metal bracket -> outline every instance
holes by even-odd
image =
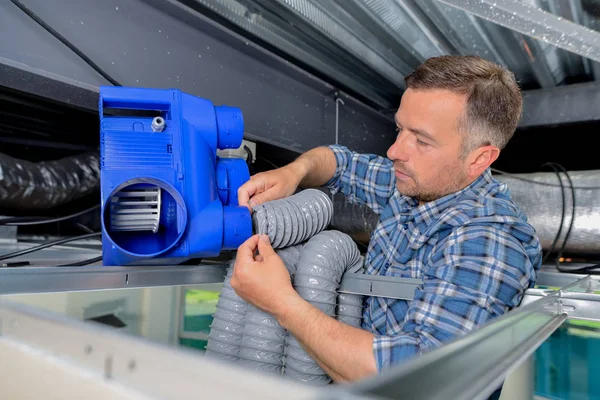
[[[346,274],[342,280],[338,292],[343,293],[364,295],[366,296],[385,297],[397,299],[412,300],[414,296],[414,292],[417,287],[423,283],[421,279],[394,277],[390,276],[382,276],[359,274]]]

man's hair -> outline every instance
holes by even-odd
[[[463,138],[463,157],[479,146],[492,145],[502,149],[508,142],[515,132],[522,110],[522,98],[520,89],[512,72],[492,62],[476,56],[442,56],[428,59],[413,72],[405,78],[407,88],[418,90],[437,89],[444,89],[465,95],[467,100],[467,108],[465,114],[461,119],[460,128]]]

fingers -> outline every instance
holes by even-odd
[[[258,205],[264,203],[277,199],[277,197],[272,189],[271,189],[256,195],[252,197],[252,198],[249,202],[250,207],[253,207]]]
[[[258,188],[256,182],[251,180],[242,185],[238,190],[238,202],[239,206],[245,206],[250,208],[249,201],[251,196],[252,196],[257,192]]]
[[[255,261],[254,254],[258,246],[259,239],[259,235],[254,235],[241,245],[239,247],[237,252],[236,261],[236,267],[238,263],[245,264],[251,263]]]
[[[262,256],[264,260],[264,258],[271,256],[276,254],[270,243],[268,235],[260,235],[260,239],[258,241],[257,245],[259,253],[259,256]]]

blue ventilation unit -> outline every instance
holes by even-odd
[[[215,257],[222,251],[235,249],[252,235],[251,217],[247,208],[238,206],[237,189],[249,179],[249,172],[244,159],[222,159],[216,156],[217,149],[238,148],[242,142],[244,127],[241,109],[224,106],[214,106],[210,101],[175,90],[114,87],[100,87],[101,200],[103,253],[103,265],[135,265],[175,264],[190,258]]]

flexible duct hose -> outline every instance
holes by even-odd
[[[333,205],[330,198],[324,193],[315,189],[307,189],[287,198],[269,202],[254,207],[253,218],[253,225],[255,233],[268,235],[274,249],[283,248],[304,242],[326,228],[331,222],[333,214]]]
[[[361,258],[357,247],[349,236],[337,231],[325,231],[311,238],[304,246],[294,278],[294,288],[302,298],[326,314],[332,317],[336,317],[337,291],[342,277],[346,270],[360,268]],[[331,379],[306,352],[291,334],[286,338],[286,358],[284,374],[302,382],[309,382],[313,384],[330,384]],[[350,307],[345,305],[341,306],[337,307]]]
[[[8,208],[21,209],[47,209],[52,208],[92,193],[99,188],[100,174],[99,153],[87,153],[52,161],[45,161],[37,163],[17,159],[0,153],[0,206]]]
[[[337,231],[321,231],[331,222],[332,202],[323,192],[316,190],[307,190],[282,201],[274,201],[255,208],[253,219],[256,231],[268,234],[275,247],[280,247],[276,252],[281,257],[289,272],[295,289],[304,299],[325,313],[347,324],[359,327],[362,321],[362,295],[337,295],[340,282],[345,273],[356,273],[362,270],[362,258],[356,245],[348,235]],[[279,324],[275,317],[248,304],[236,295],[229,283],[234,268],[231,263],[227,274],[212,325],[206,352],[208,356],[236,362],[251,369],[283,375],[291,379],[315,385],[329,384],[332,380],[306,352],[294,337],[290,335]],[[304,246],[296,244],[311,238]]]
[[[213,319],[206,349],[206,355],[228,361],[238,361],[254,369],[280,373],[283,365],[283,345],[286,331],[280,326],[275,317],[258,309],[239,297],[231,287],[231,277],[233,273],[234,260],[229,265]],[[276,251],[285,264],[291,277],[294,273],[297,260],[299,259],[301,246],[294,246]],[[281,352],[273,352],[278,346],[278,340],[281,344]]]
[[[234,261],[232,261],[229,266],[222,290],[217,304],[216,309],[210,329],[209,338],[206,348],[206,355],[228,361],[237,361],[239,358],[240,346],[243,333],[245,314],[248,307],[248,303],[237,295],[231,287],[230,281],[233,273]]]
[[[256,370],[280,374],[282,373],[284,364],[284,355],[285,339],[287,335],[287,331],[280,325],[275,317],[251,305],[248,305],[245,320],[240,353],[240,364]],[[299,245],[276,251],[293,277],[301,252],[302,245]]]

